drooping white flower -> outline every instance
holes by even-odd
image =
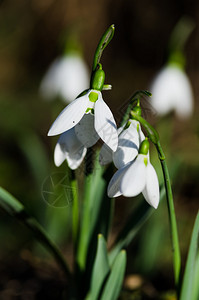
[[[101,165],[105,165],[110,162],[113,161],[116,167],[119,169],[131,161],[137,156],[140,144],[145,138],[145,137],[141,129],[141,127],[138,121],[130,119],[127,123],[118,129],[118,146],[116,151],[114,153],[105,143],[102,147],[100,153],[99,160]]]
[[[69,167],[73,170],[79,167],[79,166],[82,162],[86,154],[87,150],[87,149],[79,140],[76,136],[75,132],[75,128],[71,128],[71,129],[61,134],[55,147],[54,156],[54,161],[56,166],[59,167],[64,161],[65,159],[67,162]]]
[[[76,99],[67,106],[59,115],[52,125],[48,133],[49,136],[57,135],[62,133],[76,126],[76,131],[77,135],[81,141],[85,144],[89,145],[93,144],[93,132],[96,132],[99,137],[114,151],[117,149],[118,141],[117,129],[115,121],[111,111],[102,98],[101,91],[91,89],[86,92],[86,94]],[[91,112],[94,116],[93,120],[86,120],[93,125],[87,126],[83,120],[84,115]],[[84,131],[86,136],[84,138]],[[87,127],[85,130],[85,125]],[[80,128],[83,127],[83,129]]]
[[[141,193],[142,193],[144,197],[149,204],[155,208],[157,208],[159,203],[159,185],[157,175],[154,169],[149,160],[149,156],[145,154],[138,154],[134,160],[125,165],[116,172],[109,183],[108,188],[108,197],[117,197],[121,195],[128,197],[132,197],[136,196]]]
[[[153,81],[150,89],[152,94],[151,102],[153,106],[159,115],[163,115],[168,113],[175,110],[176,115],[180,118],[186,118],[190,117],[193,111],[193,94],[191,85],[188,77],[184,71],[176,64],[169,64],[160,71]]]
[[[50,66],[41,82],[40,88],[40,92],[43,97],[50,100],[58,96],[59,96],[63,99],[65,103],[69,103],[78,96],[81,92],[89,87],[89,82],[90,80],[89,75],[88,68],[81,56],[75,53],[68,54],[62,57],[57,58]]]

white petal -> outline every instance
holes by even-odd
[[[118,137],[116,124],[113,116],[112,113],[109,108],[103,100],[100,94],[99,97],[95,104],[95,129],[102,140],[114,151],[116,151],[118,144]]]
[[[87,108],[88,102],[89,102],[88,93],[87,94],[83,96],[76,99],[67,106],[66,107],[59,115],[52,125],[48,133],[49,136],[57,135],[62,133],[72,128],[73,127],[80,121],[84,114]]]
[[[144,162],[144,160],[148,158],[147,157],[146,155],[138,154],[138,155],[132,163],[130,163],[130,167],[124,175],[121,182],[121,191],[123,195],[127,197],[131,197],[136,196],[142,192],[145,186],[146,182],[146,166]]]
[[[75,153],[71,152],[70,153],[66,153],[66,159],[68,163],[68,165],[70,168],[70,169],[74,170],[78,168],[82,162],[86,154],[87,150],[87,148],[83,146],[80,149],[79,147],[79,151]]]
[[[107,191],[108,193],[108,197],[112,198],[113,197],[117,197],[121,195],[122,195],[121,188],[120,190],[121,182],[121,181],[124,175],[130,166],[129,164],[125,166],[117,171],[113,176],[109,183]]]
[[[150,161],[147,166],[146,180],[146,184],[145,188],[142,192],[146,200],[149,204],[155,208],[157,208],[159,203],[159,184],[157,175],[155,170],[151,164]]]
[[[82,143],[87,148],[92,146],[98,141],[99,137],[94,127],[94,115],[90,113],[86,114],[85,114],[78,124],[75,127],[75,132],[77,137]]]
[[[131,124],[128,128],[123,130],[121,134],[119,135],[118,146],[117,150],[113,153],[113,161],[115,165],[118,169],[122,167],[131,161],[133,161],[137,155],[140,143],[139,142],[139,124],[138,122],[134,120],[130,120]]]
[[[61,135],[56,145],[54,155],[55,166],[60,166],[63,162],[66,159],[70,168],[72,169],[76,169],[81,163],[86,153],[86,149],[82,144],[76,137],[74,128],[72,128]]]
[[[110,147],[106,144],[104,143],[101,149],[99,157],[99,161],[101,165],[105,165],[112,162],[113,160],[113,153],[114,153]],[[117,129],[118,135],[119,137],[119,135],[122,131],[125,126],[124,124],[123,126],[122,126]]]
[[[58,167],[63,163],[66,158],[65,151],[63,151],[63,148],[62,148],[60,143],[58,141],[55,147],[54,154],[54,162],[57,167]]]

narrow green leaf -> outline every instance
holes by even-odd
[[[94,264],[93,269],[91,280],[91,299],[93,300],[97,300],[98,298],[99,293],[106,278],[110,270],[109,266],[107,249],[106,242],[102,234],[99,234],[98,236],[98,240],[97,251],[95,260]]]
[[[71,274],[64,258],[61,253],[57,247],[54,243],[48,236],[44,229],[42,227],[37,221],[37,220],[32,217],[26,212],[25,208],[21,202],[20,202],[8,192],[0,186],[0,207],[4,209],[8,214],[14,217],[26,225],[31,231],[37,239],[39,241],[46,247],[46,249],[52,253],[57,262],[60,266],[66,275],[69,280],[71,280]]]
[[[100,300],[116,300],[118,297],[119,296],[123,281],[125,272],[126,264],[126,252],[125,250],[121,250],[119,254],[117,256],[113,264],[111,272],[107,280],[102,293]]]
[[[188,255],[185,270],[180,296],[180,300],[184,300],[193,299],[193,294],[197,292],[194,291],[195,276],[198,276],[198,272],[197,267],[198,269],[197,257],[199,254],[199,214],[198,212],[193,229]],[[199,289],[198,285],[197,288]]]

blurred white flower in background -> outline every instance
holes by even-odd
[[[183,119],[187,118],[191,116],[193,112],[193,93],[192,89],[191,84],[188,77],[182,68],[181,68],[176,64],[169,64],[162,69],[155,78],[151,86],[150,90],[152,94],[152,98],[151,101],[152,105],[155,109],[159,115],[164,115],[172,111],[174,111],[179,118]]]
[[[89,88],[90,80],[89,71],[87,66],[80,54],[77,52],[71,52],[66,54],[62,57],[58,57],[50,66],[41,82],[40,88],[40,92],[43,98],[51,100],[58,96],[66,103],[68,103],[75,99],[82,91]]]
[[[151,85],[150,92],[152,93],[152,97],[151,101],[153,106],[159,115],[164,115],[172,111],[174,111],[177,116],[182,119],[188,118],[192,115],[193,111],[194,100],[192,88],[190,81],[185,71],[186,60],[184,50],[187,42],[192,32],[195,27],[195,23],[190,17],[186,16],[182,16],[178,21],[172,31],[170,37],[168,45],[168,60],[166,66],[162,68],[153,81]]]

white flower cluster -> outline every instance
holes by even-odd
[[[59,139],[55,148],[54,157],[55,163],[58,167],[66,159],[70,168],[75,169],[81,164],[86,154],[87,148],[91,147],[101,138],[104,143],[100,153],[100,163],[103,165],[112,161],[118,170],[112,178],[108,186],[108,197],[116,197],[122,195],[128,197],[132,197],[142,193],[149,204],[155,208],[157,208],[159,201],[159,185],[156,173],[150,162],[148,148],[146,153],[140,152],[140,147],[145,138],[138,121],[133,120],[129,120],[125,125],[118,129],[112,113],[107,105],[102,98],[101,91],[90,89],[83,95],[71,102],[59,115],[49,130],[48,135],[51,136],[61,134]]]

